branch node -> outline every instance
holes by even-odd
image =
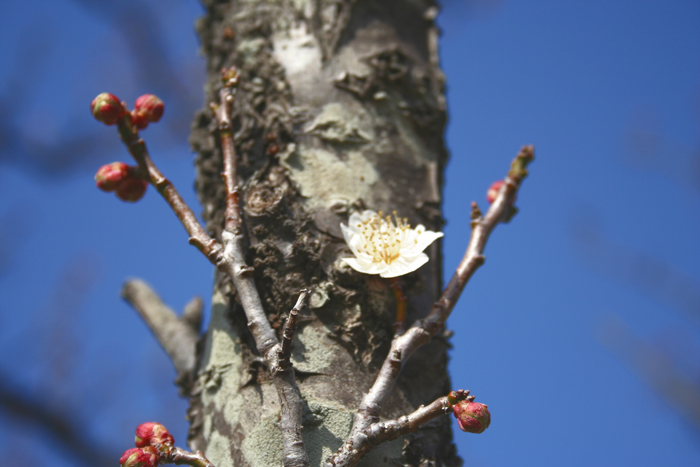
[[[242,277],[249,277],[253,276],[254,272],[255,271],[253,267],[247,265],[243,265],[239,267],[238,272]]]
[[[475,221],[479,221],[482,217],[482,213],[476,201],[472,201],[471,204],[471,212],[470,216],[472,221],[472,228]]]
[[[309,289],[303,289],[301,292],[295,305],[290,312],[289,317],[284,327],[281,346],[279,352],[279,364],[282,369],[286,369],[290,364],[291,351],[293,338],[295,334],[298,322],[298,316],[301,310],[305,308],[307,304],[307,300],[309,293]]]

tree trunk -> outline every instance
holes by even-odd
[[[442,174],[447,155],[442,139],[445,121],[443,76],[438,67],[436,5],[429,0],[202,0],[208,13],[197,23],[208,65],[207,101],[214,101],[221,86],[220,69],[236,65],[242,75],[234,106],[234,134],[243,186],[243,205],[248,245],[248,258],[269,319],[279,333],[302,288],[313,289],[309,305],[295,338],[292,359],[304,403],[304,438],[312,466],[318,466],[344,442],[363,394],[369,389],[391,344],[396,305],[388,279],[357,273],[339,260],[352,255],[339,230],[352,210],[366,208],[407,217],[412,226],[421,223],[431,230],[440,230]],[[253,341],[232,282],[216,274],[210,327],[199,347],[198,368],[191,390],[189,447],[202,450],[217,467],[272,466],[282,465],[282,440],[278,426],[280,401]],[[394,419],[449,392],[445,336],[440,334],[411,357],[381,416]],[[440,417],[417,432],[375,448],[360,465],[460,466],[451,439],[450,418]],[[211,113],[207,108],[195,117],[191,142],[197,153],[197,187],[209,231],[219,239],[224,215],[224,188],[221,177],[222,161]],[[440,245],[436,242],[427,252],[432,260],[416,272],[400,277],[408,303],[408,324],[426,314],[441,291]]]

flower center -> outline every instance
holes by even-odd
[[[406,231],[410,229],[406,219],[401,219],[396,216],[396,212],[393,213],[396,221],[396,226],[393,222],[390,216],[383,217],[381,210],[378,214],[373,216],[357,225],[363,238],[362,247],[365,253],[369,254],[375,262],[383,262],[390,264],[400,257],[401,245],[405,238]]]

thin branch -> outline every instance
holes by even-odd
[[[221,143],[223,164],[224,169],[222,175],[226,190],[225,230],[234,233],[242,227],[243,222],[241,212],[237,171],[237,158],[233,138],[232,121],[233,105],[240,76],[235,68],[222,71],[222,78],[224,85],[220,91],[220,103],[214,105]]]
[[[217,241],[208,235],[192,211],[169,180],[161,173],[151,159],[144,141],[140,138],[137,130],[133,127],[129,113],[117,122],[120,136],[132,156],[138,164],[142,174],[155,187],[177,216],[190,237],[189,243],[197,247],[213,264],[218,265],[221,259],[222,247]]]
[[[248,320],[248,326],[252,333],[259,351],[264,358],[274,345],[279,343],[264,311],[253,277],[253,269],[245,263],[244,233],[236,168],[237,164],[232,132],[232,107],[239,76],[236,69],[222,70],[223,87],[220,93],[220,103],[210,105],[215,112],[219,129],[224,169],[222,175],[224,181],[226,193],[225,223],[222,237],[224,252],[217,265],[232,278]]]
[[[248,326],[254,338],[257,347],[271,371],[273,382],[276,387],[281,406],[280,425],[283,439],[284,467],[303,467],[310,466],[302,435],[302,413],[303,403],[295,379],[293,366],[280,361],[281,346],[267,318],[253,276],[253,269],[245,263],[244,234],[236,169],[237,163],[232,132],[232,107],[239,76],[235,68],[222,71],[223,88],[220,92],[220,104],[213,106],[219,127],[222,149],[224,171],[222,175],[225,184],[226,196],[225,226],[222,236],[224,251],[217,266],[232,278],[248,321]]]
[[[527,175],[526,167],[534,159],[533,146],[524,146],[511,164],[511,168],[495,199],[483,218],[477,206],[472,205],[472,234],[465,255],[439,299],[432,307],[426,318],[416,321],[404,334],[398,335],[393,339],[390,350],[373,385],[363,399],[357,413],[354,417],[352,429],[348,439],[353,439],[360,432],[379,420],[383,402],[388,398],[405,363],[417,349],[428,342],[444,325],[467,283],[476,270],[484,263],[483,251],[490,234],[497,224],[509,221],[517,211],[513,205],[520,184]],[[346,442],[329,461],[329,465],[339,465],[336,460],[346,455],[349,448]]]
[[[660,348],[635,335],[632,330],[619,319],[615,319],[608,323],[600,336],[604,345],[624,360],[633,370],[674,408],[696,431],[700,433],[700,385],[697,381],[696,375],[681,370],[682,366]]]
[[[160,298],[147,283],[137,279],[133,279],[126,282],[122,288],[121,295],[142,317],[172,361],[178,375],[178,381],[185,381],[194,368],[196,361],[196,345],[199,338],[198,328],[192,326],[191,317],[184,316],[180,318],[168,307],[164,304]],[[201,305],[199,311],[201,317]]]
[[[352,434],[343,446],[349,446],[333,458],[327,460],[326,466],[339,467],[353,467],[372,449],[381,443],[393,440],[402,435],[416,431],[423,425],[437,417],[451,413],[454,405],[463,400],[473,400],[475,396],[470,396],[469,391],[460,390],[451,392],[448,396],[440,397],[427,406],[421,406],[414,412],[394,420],[374,423]]]

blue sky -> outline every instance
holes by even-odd
[[[490,183],[504,176],[510,161],[522,144],[535,144],[536,160],[518,198],[519,213],[511,223],[497,227],[485,251],[487,260],[469,285],[448,324],[454,332],[451,369],[454,388],[468,388],[492,409],[493,423],[482,435],[454,434],[466,466],[700,465],[700,433],[628,363],[624,355],[645,356],[641,361],[677,369],[700,386],[700,363],[700,245],[700,4],[695,1],[630,0],[571,2],[549,0],[451,1],[446,2],[438,22],[442,29],[441,56],[448,83],[449,124],[446,136],[451,155],[444,189],[446,278],[462,256],[469,235],[468,208],[471,199],[486,207],[484,195]],[[154,191],[132,206],[96,191],[91,177],[101,164],[128,158],[112,132],[91,120],[87,108],[93,96],[108,89],[131,103],[139,94],[174,92],[143,81],[128,44],[107,19],[120,11],[117,3],[98,12],[88,0],[29,0],[0,3],[0,95],[5,103],[0,123],[13,134],[0,134],[0,267],[0,369],[29,393],[42,394],[58,388],[48,403],[80,415],[97,442],[129,448],[135,424],[152,419],[164,420],[184,442],[184,402],[178,400],[168,362],[137,316],[117,296],[124,278],[136,276],[150,282],[170,305],[179,310],[196,293],[209,300],[212,268],[186,241],[181,227]],[[192,23],[202,10],[195,0],[138,0],[157,16],[167,60],[199,105],[203,65]],[[163,123],[147,129],[148,145],[162,170],[194,206],[192,159],[184,133],[167,126],[179,113],[168,106]],[[71,465],[71,458],[27,425],[18,430],[15,419],[0,413],[0,453],[32,447],[37,465]],[[51,148],[75,136],[104,138],[104,144],[66,167],[32,157],[39,142]],[[66,291],[77,287],[87,291],[75,297]],[[28,341],[37,332],[43,339],[37,344]],[[32,67],[24,56],[40,57]],[[642,343],[654,352],[639,354]]]

